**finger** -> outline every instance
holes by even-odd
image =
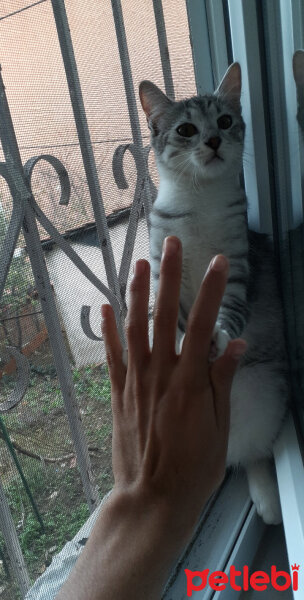
[[[175,344],[179,305],[179,297],[182,266],[182,246],[180,241],[176,236],[171,236],[165,239],[160,269],[160,273],[159,288],[155,306],[154,317],[154,325],[153,354],[162,360],[169,355],[175,354]]]
[[[123,362],[123,351],[119,336],[117,329],[114,311],[110,305],[102,305],[101,310],[102,318],[102,322],[101,326],[103,339],[105,344],[106,354],[110,377],[112,386],[120,387],[124,384],[126,372],[126,368]]]
[[[230,396],[233,379],[240,360],[247,348],[247,343],[241,339],[237,339],[229,342],[224,354],[213,363],[210,368],[210,378],[214,393],[214,406],[217,422],[219,429],[225,432],[228,438],[230,409]]]
[[[147,260],[138,260],[135,265],[133,278],[130,287],[130,293],[129,308],[126,321],[126,329],[128,345],[128,361],[130,365],[134,365],[134,363],[141,364],[142,360],[148,355],[149,351],[148,326],[148,307],[150,279],[150,266]]]
[[[227,280],[229,268],[229,264],[226,258],[222,255],[217,255],[210,264],[190,313],[187,323],[186,333],[183,345],[182,352],[183,358],[195,367],[196,366],[200,369],[209,356],[210,347],[213,331],[224,292]]]

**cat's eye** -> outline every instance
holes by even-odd
[[[198,133],[198,131],[196,127],[191,123],[183,123],[176,130],[179,135],[183,137],[191,137],[197,133]]]
[[[229,115],[228,114],[224,114],[219,117],[217,121],[218,127],[221,129],[229,129],[232,124],[232,117]]]

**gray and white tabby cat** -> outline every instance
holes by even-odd
[[[248,349],[242,360],[235,377],[231,395],[231,419],[227,465],[243,465],[247,471],[250,493],[258,512],[266,523],[278,523],[282,520],[277,484],[272,461],[272,449],[285,415],[288,392],[286,358],[281,305],[275,274],[275,267],[270,243],[266,236],[249,231],[247,221],[247,203],[239,181],[241,169],[245,126],[241,114],[240,96],[241,92],[241,71],[238,63],[233,63],[214,94],[195,97],[177,103],[169,99],[152,82],[144,81],[140,84],[140,98],[151,132],[151,143],[155,152],[160,182],[158,194],[151,213],[150,256],[155,289],[157,293],[163,239],[169,235],[179,236],[183,247],[183,265],[177,340],[182,341],[189,313],[211,258],[222,252],[230,261],[230,271],[214,334],[218,355],[224,351],[229,338],[243,337],[248,342]]]

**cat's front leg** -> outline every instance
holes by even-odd
[[[246,253],[240,260],[234,259],[230,259],[230,270],[225,292],[222,301],[213,334],[213,338],[210,355],[210,360],[214,360],[224,353],[230,339],[234,339],[241,336],[247,324],[249,317],[249,312],[247,294],[249,279],[249,267]]]

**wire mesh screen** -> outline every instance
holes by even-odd
[[[121,267],[125,241],[133,264],[138,257],[148,258],[148,227],[144,211],[139,212],[135,240],[126,238],[132,204],[139,194],[137,183],[142,174],[131,145],[149,146],[148,130],[138,99],[138,84],[143,79],[149,79],[178,98],[196,93],[185,2],[167,0],[163,3],[134,0],[96,2],[92,0],[65,0],[66,8],[100,188],[117,272],[123,281],[129,282],[128,261]],[[54,360],[54,350],[30,262],[25,238],[22,231],[18,238],[0,304],[0,376],[1,402],[7,401],[16,383],[16,361],[7,346],[16,347],[29,360],[30,376],[25,396],[13,409],[2,412],[0,424],[0,461],[1,481],[10,507],[31,583],[45,570],[52,558],[77,531],[90,514],[77,467],[77,458]],[[8,0],[0,6],[0,57],[8,101],[23,164],[35,155],[52,155],[62,163],[67,171],[71,187],[68,205],[59,204],[61,189],[57,171],[47,160],[40,160],[33,170],[31,182],[35,201],[42,211],[97,278],[107,286],[107,274],[100,247],[95,218],[55,22],[51,0],[32,1]],[[108,300],[65,253],[42,224],[38,223],[39,234],[57,308],[59,322],[68,358],[77,401],[83,425],[94,484],[101,498],[112,486],[111,459],[111,417],[110,388],[100,330],[100,305]],[[0,531],[0,597],[10,599],[23,597],[15,580],[10,555]],[[13,199],[6,180],[0,177],[0,246],[6,234],[11,216]],[[81,310],[84,305],[90,307],[89,325],[90,338],[84,332],[81,322]],[[148,162],[151,181],[158,185],[153,155],[143,150]],[[114,13],[122,8],[123,22]]]

